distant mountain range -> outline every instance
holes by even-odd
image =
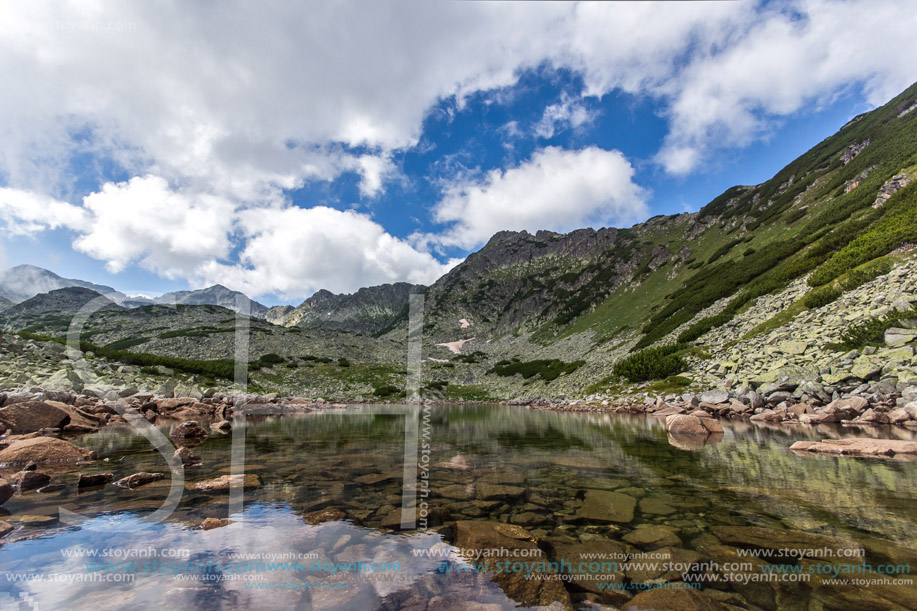
[[[239,292],[218,284],[200,290],[169,292],[155,298],[128,296],[110,287],[81,280],[64,278],[46,269],[30,265],[20,265],[0,273],[0,310],[9,316],[18,318],[27,311],[34,314],[50,312],[46,304],[60,301],[59,306],[69,308],[70,301],[58,292],[49,298],[35,299],[66,288],[86,288],[93,296],[103,295],[119,306],[129,309],[152,305],[180,304],[185,305],[215,305],[239,312],[247,311],[252,316],[281,326],[309,328],[323,328],[369,334],[377,332],[391,324],[407,306],[409,293],[423,291],[424,286],[405,283],[387,284],[359,289],[355,294],[334,294],[325,290],[320,290],[297,306],[277,306],[270,308]],[[81,294],[84,299],[89,293],[74,292],[71,297]],[[16,303],[24,307],[16,309]]]
[[[81,280],[64,278],[46,269],[31,265],[20,265],[0,272],[0,297],[12,303],[22,302],[42,293],[47,293],[54,290],[71,287],[79,287],[86,288],[109,297],[114,301],[119,302],[127,299],[127,296],[111,287]]]

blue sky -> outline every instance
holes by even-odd
[[[13,98],[0,103],[0,131],[8,144],[0,155],[0,265],[29,263],[136,294],[202,287],[219,282],[270,303],[296,303],[319,288],[349,292],[366,285],[398,280],[429,283],[501,229],[568,231],[582,226],[629,225],[655,215],[695,211],[731,185],[760,183],[859,113],[881,104],[917,79],[917,70],[901,57],[914,57],[913,16],[901,17],[894,2],[810,0],[797,2],[528,4],[522,3],[378,4],[369,12],[344,2],[312,16],[280,3],[245,19],[245,3],[215,13],[168,4],[163,11],[113,4],[87,16],[77,8],[16,7],[0,31],[0,74],[19,85]],[[182,13],[183,28],[171,27],[171,13]],[[849,40],[842,52],[827,43]]]

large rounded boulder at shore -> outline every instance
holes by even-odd
[[[15,442],[0,451],[0,465],[21,466],[31,462],[42,464],[52,464],[75,463],[96,460],[96,453],[85,449],[67,441],[51,437],[41,436]]]
[[[683,434],[701,435],[705,436],[712,433],[717,434],[723,433],[723,429],[718,422],[705,413],[703,417],[690,414],[677,414],[671,415],[666,418],[665,427],[667,432],[678,435]]]
[[[26,401],[0,409],[0,430],[10,429],[13,434],[24,434],[46,429],[55,429],[62,428],[70,422],[70,415],[65,411],[41,401]]]

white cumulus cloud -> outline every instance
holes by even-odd
[[[450,225],[441,235],[426,238],[442,246],[455,246],[467,249],[476,247],[500,230],[547,230],[566,231],[582,227],[632,223],[647,213],[644,190],[633,182],[634,168],[619,151],[607,151],[593,146],[575,151],[552,147],[537,150],[530,160],[507,170],[493,170],[480,179],[459,182],[446,188],[444,196],[434,209],[435,221]]]
[[[239,223],[246,233],[246,245],[240,257],[242,265],[227,265],[212,261],[198,270],[200,284],[221,283],[241,288],[255,295],[275,292],[290,297],[305,297],[321,287],[336,292],[351,292],[360,287],[380,283],[404,281],[429,285],[458,262],[441,263],[428,253],[417,250],[405,241],[392,236],[380,225],[365,214],[319,206],[308,209],[292,207],[271,210],[257,209],[244,210],[239,213]]]

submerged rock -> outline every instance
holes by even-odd
[[[234,522],[228,519],[213,518],[211,517],[203,520],[200,526],[200,529],[205,530],[210,530],[221,527],[226,526]]]
[[[195,465],[200,465],[202,461],[201,457],[187,447],[180,447],[175,452],[173,456],[182,462],[182,464],[186,466]]]
[[[132,489],[157,481],[164,479],[165,475],[162,473],[139,472],[114,482],[114,485],[121,487]]]
[[[229,490],[231,486],[241,486],[246,489],[255,488],[261,485],[260,478],[255,474],[246,474],[242,475],[225,475],[214,479],[196,483],[194,489],[208,492]]]
[[[519,526],[490,521],[457,521],[454,527],[453,543],[469,558],[486,551],[493,567],[502,560],[509,563],[525,554],[527,560],[537,559],[537,546],[531,533]],[[572,609],[572,602],[561,581],[542,577],[555,574],[548,563],[535,563],[530,566],[534,569],[532,578],[527,578],[524,572],[508,570],[494,573],[491,579],[513,600],[525,607],[555,605],[559,604],[562,609]]]
[[[113,481],[113,473],[101,473],[99,474],[80,474],[78,479],[77,486],[79,488],[91,487],[104,485],[112,481]]]
[[[583,503],[577,511],[576,517],[583,520],[622,523],[630,523],[634,517],[634,511],[637,501],[632,497],[625,494],[600,490],[590,490],[586,493]]]

